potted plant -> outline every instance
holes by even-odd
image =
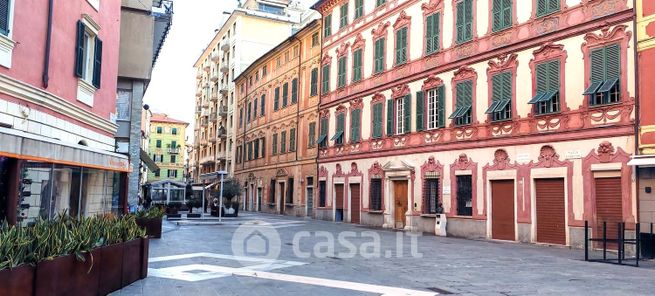
[[[34,267],[27,263],[29,255],[29,249],[33,242],[33,238],[28,228],[10,227],[6,222],[0,226],[0,295],[33,295]]]
[[[166,214],[169,218],[174,217],[179,217],[179,211],[182,205],[180,202],[169,202],[166,206]]]
[[[141,278],[142,270],[142,239],[145,235],[146,231],[137,225],[134,216],[130,215],[127,215],[122,217],[118,225],[120,228],[121,239],[124,243],[123,244],[124,248],[122,268],[122,287],[125,287],[138,280]]]
[[[154,238],[161,238],[162,228],[162,219],[164,215],[164,211],[162,207],[153,206],[148,209],[135,212],[136,221],[137,225],[138,225],[146,230],[146,236]]]
[[[242,188],[240,184],[236,180],[232,179],[228,179],[223,182],[223,187],[222,191],[224,202],[222,212],[222,216],[233,217],[238,217],[238,209],[239,205],[238,201],[232,201],[234,199],[242,194]],[[220,190],[217,197],[218,199],[220,195]]]
[[[193,213],[193,208],[201,208],[202,206],[202,199],[198,197],[193,197],[185,202],[189,210],[189,212],[186,217],[192,218],[190,217],[198,218],[201,216],[200,213]]]

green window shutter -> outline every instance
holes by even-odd
[[[309,125],[308,132],[309,136],[308,143],[308,147],[313,147],[315,142],[316,132],[316,127],[314,122],[311,122]]]
[[[286,140],[287,133],[286,131],[282,131],[281,133],[280,142],[280,153],[286,153],[286,144],[287,138]]]
[[[548,88],[550,91],[554,91],[556,92],[560,90],[560,62],[557,60],[548,63]]]
[[[435,52],[439,49],[440,20],[440,13],[434,13],[436,14],[429,15],[426,19],[426,53],[429,54]]]
[[[604,48],[598,48],[600,49],[595,49],[591,51],[590,55],[591,77],[591,82],[603,82],[605,79],[605,62],[604,55],[605,57]]]
[[[393,127],[393,122],[394,112],[393,108],[394,108],[393,100],[389,99],[388,101],[387,99],[387,108],[386,131],[388,136],[393,135],[394,128]]]
[[[536,92],[539,93],[544,93],[548,91],[549,89],[549,78],[548,71],[549,67],[547,63],[541,63],[543,64],[538,64],[536,67]]]
[[[348,3],[346,3],[340,7],[340,28],[341,28],[345,27],[348,23]]]
[[[332,15],[330,14],[324,18],[324,37],[329,37],[331,34],[331,19]]]
[[[345,121],[345,115],[344,113],[340,113],[337,115],[336,130],[338,132],[342,132],[344,131]]]
[[[286,107],[288,104],[289,87],[288,83],[284,83],[283,85],[282,94],[282,107]]]
[[[355,14],[354,19],[356,19],[362,16],[363,14],[363,0],[355,0]]]
[[[493,6],[492,10],[493,20],[493,32],[497,32],[503,28],[503,12],[502,1],[504,0],[493,0],[492,4]]]
[[[560,1],[562,0],[548,0],[548,5],[547,9],[548,13],[554,12],[559,10],[560,6]]]
[[[361,80],[362,55],[362,51],[361,49],[357,49],[353,54],[353,62],[354,66],[353,73],[353,81],[356,82]]]
[[[621,50],[619,44],[616,44],[605,47],[605,72],[606,72],[605,76],[606,80],[620,79]]]
[[[272,135],[272,154],[275,155],[277,154],[277,137],[278,137],[277,133]]]
[[[322,93],[326,93],[329,92],[330,88],[329,87],[330,66],[329,64],[323,66],[322,81]]]
[[[512,1],[516,1],[514,0],[502,0],[503,6],[503,14],[502,18],[503,24],[503,28],[507,28],[512,26],[512,11],[513,5]]]
[[[407,52],[406,54],[407,41],[407,28],[406,27],[399,29],[396,33],[396,45],[395,60],[396,64],[404,64],[406,61]]]
[[[260,116],[264,116],[265,112],[265,97],[266,99],[265,95],[262,95],[260,101],[261,106],[260,109]]]
[[[502,97],[503,93],[502,92],[502,88],[501,83],[502,85],[502,79],[501,74],[497,74],[492,76],[492,100],[499,100],[503,99]]]
[[[351,112],[351,126],[350,137],[352,142],[358,142],[360,139],[359,130],[360,132],[360,125],[361,109],[356,109]]]
[[[424,115],[424,95],[423,91],[418,91],[420,92],[416,92],[416,131],[420,131],[424,130],[424,124],[425,120]]]
[[[10,19],[11,5],[11,1],[9,0],[0,0],[0,34],[7,35],[5,36],[9,35],[9,25],[11,21]]]
[[[101,88],[101,76],[102,58],[103,44],[101,39],[97,37],[96,36],[95,40],[94,61],[92,83],[97,89]]]
[[[376,103],[373,107],[373,138],[378,138],[382,137],[382,123],[383,103]]]
[[[472,4],[472,0],[464,0],[465,6],[465,34],[464,36],[465,40],[463,41],[468,41],[472,39],[472,27],[473,21]]]
[[[292,80],[291,93],[292,93],[291,98],[291,103],[293,104],[297,103],[298,95],[298,80],[299,79],[295,78]]]
[[[384,69],[384,48],[385,38],[379,38],[375,43],[375,73],[379,73],[383,71]]]
[[[318,91],[318,68],[314,68],[311,72],[310,91],[310,96],[313,96],[317,95]]]
[[[438,121],[439,127],[445,127],[445,88],[443,85],[438,88]]]
[[[276,112],[279,108],[280,90],[280,88],[278,87],[276,87],[274,93],[274,109]]]
[[[79,77],[79,78],[83,77],[84,67],[84,54],[85,50],[84,46],[84,39],[85,27],[84,23],[80,20],[78,20],[77,25],[76,51],[75,70],[75,76]]]
[[[537,0],[537,16],[542,16],[546,14],[547,12],[547,10],[548,0]]]
[[[346,82],[346,56],[339,58],[338,65],[338,86],[341,87],[345,86]]]
[[[289,151],[293,151],[292,152],[296,150],[296,132],[295,128],[291,128],[293,129],[290,129],[290,135],[289,133],[290,140]]]
[[[404,111],[403,117],[404,121],[404,133],[410,133],[411,131],[411,95],[409,94],[404,97],[404,103],[403,107],[404,107],[403,111]]]
[[[457,43],[460,43],[464,41],[464,22],[465,24],[464,15],[464,1],[462,1],[456,4],[456,28],[457,34],[456,39]]]

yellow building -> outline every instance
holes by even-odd
[[[166,114],[153,114],[150,121],[149,157],[153,159],[159,168],[158,171],[148,172],[148,182],[151,183],[164,180],[184,181],[184,175],[186,130],[188,123],[168,117]]]

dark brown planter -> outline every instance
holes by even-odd
[[[33,293],[33,287],[35,275],[35,268],[30,265],[22,265],[12,269],[0,270],[0,295],[17,296],[31,296]]]
[[[88,253],[83,254],[85,261],[80,261],[76,260],[74,265],[73,265],[71,277],[71,291],[74,291],[74,295],[86,296],[86,295],[90,296],[97,295],[99,286],[102,255],[101,249],[95,249]]]
[[[132,240],[124,243],[124,251],[122,267],[122,287],[125,287],[140,279],[141,275],[141,271],[143,263],[142,260],[142,239],[138,239]]]
[[[73,268],[73,266],[77,263],[73,255],[66,255],[50,260],[40,262],[36,265],[36,269],[34,285],[34,295],[39,296],[43,295],[46,296],[64,295],[69,292],[70,292],[73,285],[71,279]]]
[[[166,214],[169,215],[177,215],[179,211],[179,209],[175,207],[167,207],[166,210]]]
[[[149,250],[149,237],[147,237],[142,239],[141,250],[141,272],[140,279],[144,279],[147,277],[148,271]]]
[[[147,235],[152,238],[161,238],[162,230],[162,218],[137,218],[136,221],[137,225],[141,227],[146,229],[146,235]]]
[[[100,279],[98,287],[98,295],[106,295],[114,291],[121,289],[122,277],[122,270],[124,250],[124,244],[122,243],[117,244],[100,248],[101,253],[100,268]]]

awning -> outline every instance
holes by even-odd
[[[27,160],[83,167],[89,168],[125,172],[131,171],[130,165],[127,156],[109,151],[98,149],[88,147],[28,133],[10,128],[4,128],[0,127],[0,156],[3,156]]]
[[[214,182],[204,187],[205,190],[211,189],[213,187],[219,184],[221,182],[219,181],[215,182]]]
[[[146,152],[142,149],[140,149],[140,158],[143,163],[148,167],[148,169],[154,172],[158,171],[160,169],[156,164],[149,156],[147,152]]]
[[[655,156],[633,156],[633,157],[627,164],[627,165],[632,166],[651,167],[655,167]]]

